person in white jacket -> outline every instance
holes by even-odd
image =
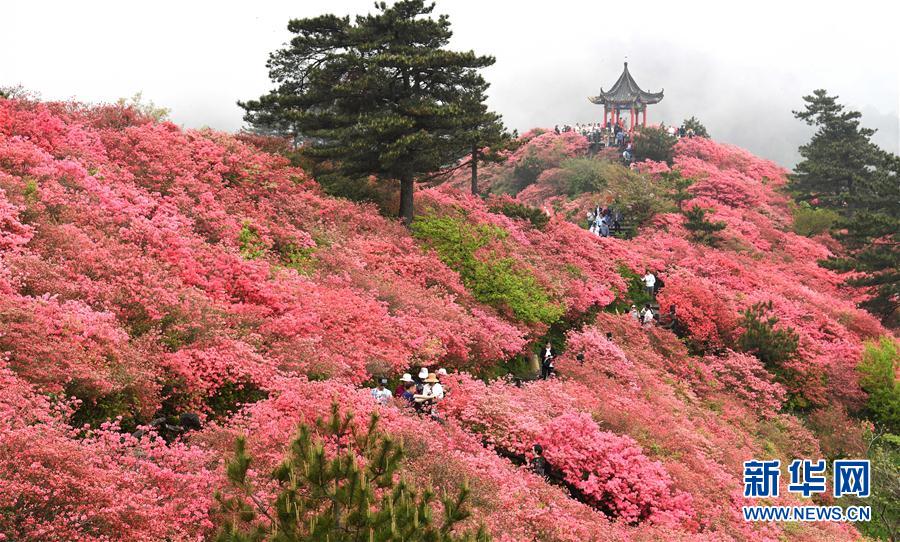
[[[655,296],[655,291],[656,277],[652,272],[648,271],[642,278],[648,295],[653,300]]]

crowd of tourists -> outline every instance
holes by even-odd
[[[620,211],[597,205],[587,213],[587,225],[590,232],[601,237],[608,237],[612,234],[619,234],[622,230],[623,215]]]
[[[430,415],[438,421],[442,421],[437,411],[437,404],[444,399],[445,391],[440,381],[440,377],[448,375],[447,371],[441,368],[434,372],[429,372],[428,368],[422,367],[414,378],[411,373],[404,373],[401,377],[399,383],[393,392],[387,387],[389,381],[385,378],[380,378],[376,387],[371,390],[371,394],[376,403],[383,405],[388,405],[393,403],[408,407],[419,413]]]
[[[610,123],[604,127],[601,123],[588,123],[584,124],[576,123],[575,126],[567,125],[555,125],[554,130],[557,134],[571,132],[575,132],[587,138],[591,146],[591,150],[595,150],[605,148],[617,147],[624,150],[632,144],[632,134],[620,123]]]

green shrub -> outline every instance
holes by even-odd
[[[550,217],[540,209],[519,203],[508,201],[492,205],[489,210],[494,213],[499,213],[511,218],[515,218],[527,220],[536,228],[541,230],[549,223]]]
[[[248,222],[244,222],[240,231],[238,240],[241,254],[245,259],[256,259],[261,257],[265,254],[267,247],[262,241],[257,233]]]
[[[542,162],[535,152],[527,152],[525,157],[516,165],[513,171],[512,187],[514,191],[514,194],[519,192],[528,186],[536,182],[541,173],[546,169],[546,165]]]
[[[516,318],[529,323],[539,322],[553,323],[565,312],[560,304],[552,301],[549,295],[529,270],[523,268],[514,259],[500,256],[492,252],[481,259],[476,254],[479,250],[506,236],[506,232],[499,227],[487,225],[473,225],[460,218],[442,216],[422,215],[412,225],[413,235],[424,242],[426,246],[433,249],[444,263],[459,273],[464,285],[469,289],[477,300],[503,310],[509,310]]]
[[[896,377],[896,370],[898,362],[898,352],[896,343],[891,337],[883,337],[878,341],[867,341],[858,368],[860,375],[859,381],[861,388],[869,394],[866,406],[867,413],[874,422],[886,428],[889,432],[900,435],[900,384]]]
[[[768,314],[773,310],[773,305],[770,301],[757,303],[741,313],[743,317],[740,324],[744,331],[738,340],[738,345],[741,350],[754,355],[761,360],[769,371],[777,374],[784,374],[783,364],[795,356],[799,342],[799,337],[793,328],[787,327],[775,329],[780,319],[776,316]]]
[[[659,162],[664,162],[670,165],[672,164],[674,155],[674,146],[678,139],[661,128],[646,127],[641,129],[636,134],[634,138],[633,148],[635,161],[651,160]]]
[[[121,417],[120,426],[124,431],[132,431],[138,425],[147,421],[139,412],[140,399],[136,390],[132,387],[127,387],[120,390],[101,395],[97,395],[95,391],[84,386],[81,382],[73,381],[65,386],[64,397],[77,397],[81,402],[72,414],[70,420],[72,427],[79,428],[88,425],[94,428],[98,427],[103,423]]]
[[[598,192],[607,188],[607,178],[612,178],[615,169],[618,165],[588,157],[569,158],[561,164],[562,174],[565,181],[565,189],[570,196],[574,196],[588,192]]]
[[[464,531],[462,526],[471,515],[468,503],[472,495],[466,483],[452,493],[446,491],[441,499],[440,516],[431,512],[436,495],[430,490],[421,491],[406,482],[403,473],[405,454],[404,445],[378,428],[378,413],[373,413],[367,426],[352,423],[352,415],[342,413],[335,402],[329,420],[317,419],[315,425],[302,423],[286,447],[287,455],[259,486],[246,478],[252,462],[243,437],[236,439],[234,454],[225,467],[229,485],[214,494],[218,508],[214,516],[218,524],[216,542],[290,542],[313,541],[348,542],[368,541],[443,542],[490,542],[491,538],[484,529]]]
[[[221,418],[229,416],[238,411],[243,405],[255,403],[268,397],[268,393],[252,383],[248,382],[226,382],[216,390],[214,394],[205,399],[205,403],[209,408],[215,418]]]
[[[641,309],[644,305],[653,301],[651,297],[647,292],[646,288],[641,276],[624,265],[620,264],[617,269],[618,273],[628,283],[628,288],[626,292],[621,292],[621,298],[617,298],[616,302],[606,307],[608,311],[621,313],[628,312],[632,303]]]
[[[625,220],[637,226],[645,225],[657,214],[673,211],[675,207],[671,193],[671,187],[665,179],[654,179],[647,175],[637,173],[626,168],[619,166],[623,172],[619,177],[609,182],[610,190],[614,197],[614,206],[623,212]]]
[[[694,242],[700,243],[712,247],[716,247],[722,241],[721,237],[717,235],[717,232],[724,230],[726,226],[725,222],[717,221],[710,221],[706,217],[709,210],[696,205],[683,213],[687,219],[684,226],[689,232]]]
[[[815,209],[804,202],[793,212],[793,231],[798,234],[808,237],[827,232],[833,227],[840,217],[840,215],[834,211],[827,209]]]

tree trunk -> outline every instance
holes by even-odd
[[[471,191],[472,195],[479,195],[477,175],[478,152],[479,150],[476,144],[473,144],[472,148],[471,161]]]
[[[412,222],[414,214],[413,198],[414,186],[413,178],[400,178],[400,201],[399,216],[401,220],[406,226],[410,226]]]

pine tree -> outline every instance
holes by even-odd
[[[776,329],[779,320],[777,316],[768,314],[773,310],[773,303],[769,301],[765,303],[757,303],[742,312],[741,326],[744,330],[738,341],[738,346],[742,351],[753,354],[764,363],[767,369],[775,373],[782,372],[784,362],[793,358],[796,353],[799,343],[799,337],[793,328],[787,327]]]
[[[879,149],[869,140],[875,131],[860,126],[861,113],[846,109],[837,102],[837,96],[828,96],[825,90],[821,89],[803,98],[806,103],[804,111],[794,111],[794,116],[817,128],[809,143],[800,147],[799,151],[803,160],[797,164],[788,186],[800,201],[811,201],[818,207],[835,209],[842,213],[847,212],[850,201],[855,197],[859,186],[869,182],[871,173],[879,158]]]
[[[721,242],[721,238],[717,234],[717,232],[724,230],[726,226],[725,222],[717,221],[710,221],[706,217],[709,210],[696,205],[684,212],[686,219],[684,226],[690,233],[694,241],[708,246],[715,247]]]
[[[816,90],[813,95],[804,97],[807,103],[804,111],[794,112],[795,116],[818,128],[809,143],[800,147],[802,160],[796,167],[789,186],[799,200],[812,202],[816,208],[833,209],[842,217],[835,225],[835,235],[846,251],[838,257],[821,262],[824,266],[841,271],[853,271],[859,274],[847,281],[851,285],[870,288],[872,296],[861,305],[881,317],[888,326],[900,325],[900,239],[900,158],[880,149],[869,140],[875,131],[861,126],[859,112],[845,109],[834,96],[828,96],[825,90]]]
[[[900,325],[900,157],[881,152],[881,164],[857,186],[853,196],[849,199],[851,214],[838,223],[838,230],[834,235],[842,244],[846,252],[842,256],[821,262],[826,267],[842,271],[854,271],[860,275],[847,281],[852,285],[871,289],[873,295],[860,305],[880,316],[886,325],[893,327]]]
[[[455,495],[442,498],[443,520],[437,523],[430,508],[435,496],[429,489],[421,492],[401,479],[397,481],[404,455],[403,447],[388,436],[378,431],[378,415],[373,413],[366,431],[356,432],[350,413],[342,415],[337,404],[333,404],[329,422],[317,421],[314,428],[304,423],[291,443],[286,459],[271,473],[277,492],[274,502],[264,502],[248,479],[247,473],[252,462],[242,437],[236,441],[234,457],[226,464],[230,490],[216,495],[221,519],[216,542],[490,542],[483,528],[476,533],[454,534],[453,529],[470,515],[466,505],[470,492],[466,485]]]
[[[443,169],[491,142],[502,128],[496,115],[488,112],[482,104],[488,85],[477,70],[492,65],[495,58],[446,49],[452,34],[447,16],[430,17],[435,5],[419,0],[401,0],[388,7],[384,2],[376,3],[377,13],[351,19],[330,14],[290,21],[288,29],[296,35],[287,47],[272,53],[267,65],[276,88],[258,99],[238,104],[246,110],[245,120],[252,124],[290,129],[306,138],[305,154],[318,161],[335,165],[334,175],[361,180],[371,175],[400,182],[400,216],[407,224],[412,222],[414,181],[419,176]]]
[[[693,116],[688,119],[684,120],[683,125],[686,131],[693,130],[694,135],[698,137],[709,138],[710,136],[706,128],[700,121],[700,120]]]

